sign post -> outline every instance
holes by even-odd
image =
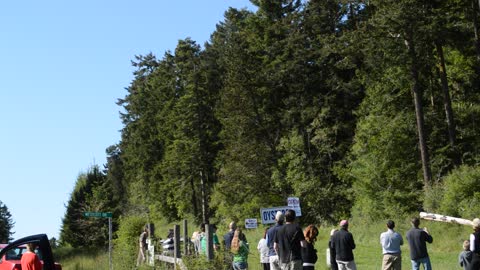
[[[111,270],[113,269],[112,258],[112,216],[113,216],[111,212],[83,212],[83,216],[85,217],[102,218],[108,218],[109,234],[109,269]]]

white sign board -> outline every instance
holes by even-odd
[[[296,213],[296,217],[298,217],[302,216],[300,204],[300,201],[298,197],[290,197],[287,199],[288,205],[288,206],[292,208],[295,212]]]
[[[256,229],[258,227],[257,223],[257,219],[245,219],[245,228],[248,229]]]
[[[281,207],[265,208],[261,208],[260,211],[261,216],[262,224],[271,224],[275,223],[275,216],[278,210],[285,214],[285,212],[289,209],[293,209],[292,207],[288,206],[279,206]]]

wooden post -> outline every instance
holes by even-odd
[[[174,225],[174,257],[177,258],[181,258],[180,240],[180,226],[178,225]]]
[[[213,229],[212,225],[208,224],[205,224],[205,228],[206,244],[206,252],[207,260],[211,261],[214,257],[213,250]]]
[[[183,230],[184,246],[183,251],[184,255],[187,255],[188,253],[188,248],[190,244],[189,236],[188,235],[187,220],[183,220]]]

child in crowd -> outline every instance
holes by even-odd
[[[463,243],[463,250],[459,255],[459,264],[466,270],[470,264],[472,259],[472,251],[470,251],[470,242],[469,240],[465,240]]]

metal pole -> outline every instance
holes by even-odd
[[[111,270],[113,269],[112,258],[112,218],[110,217],[108,218],[109,226],[109,269]]]

